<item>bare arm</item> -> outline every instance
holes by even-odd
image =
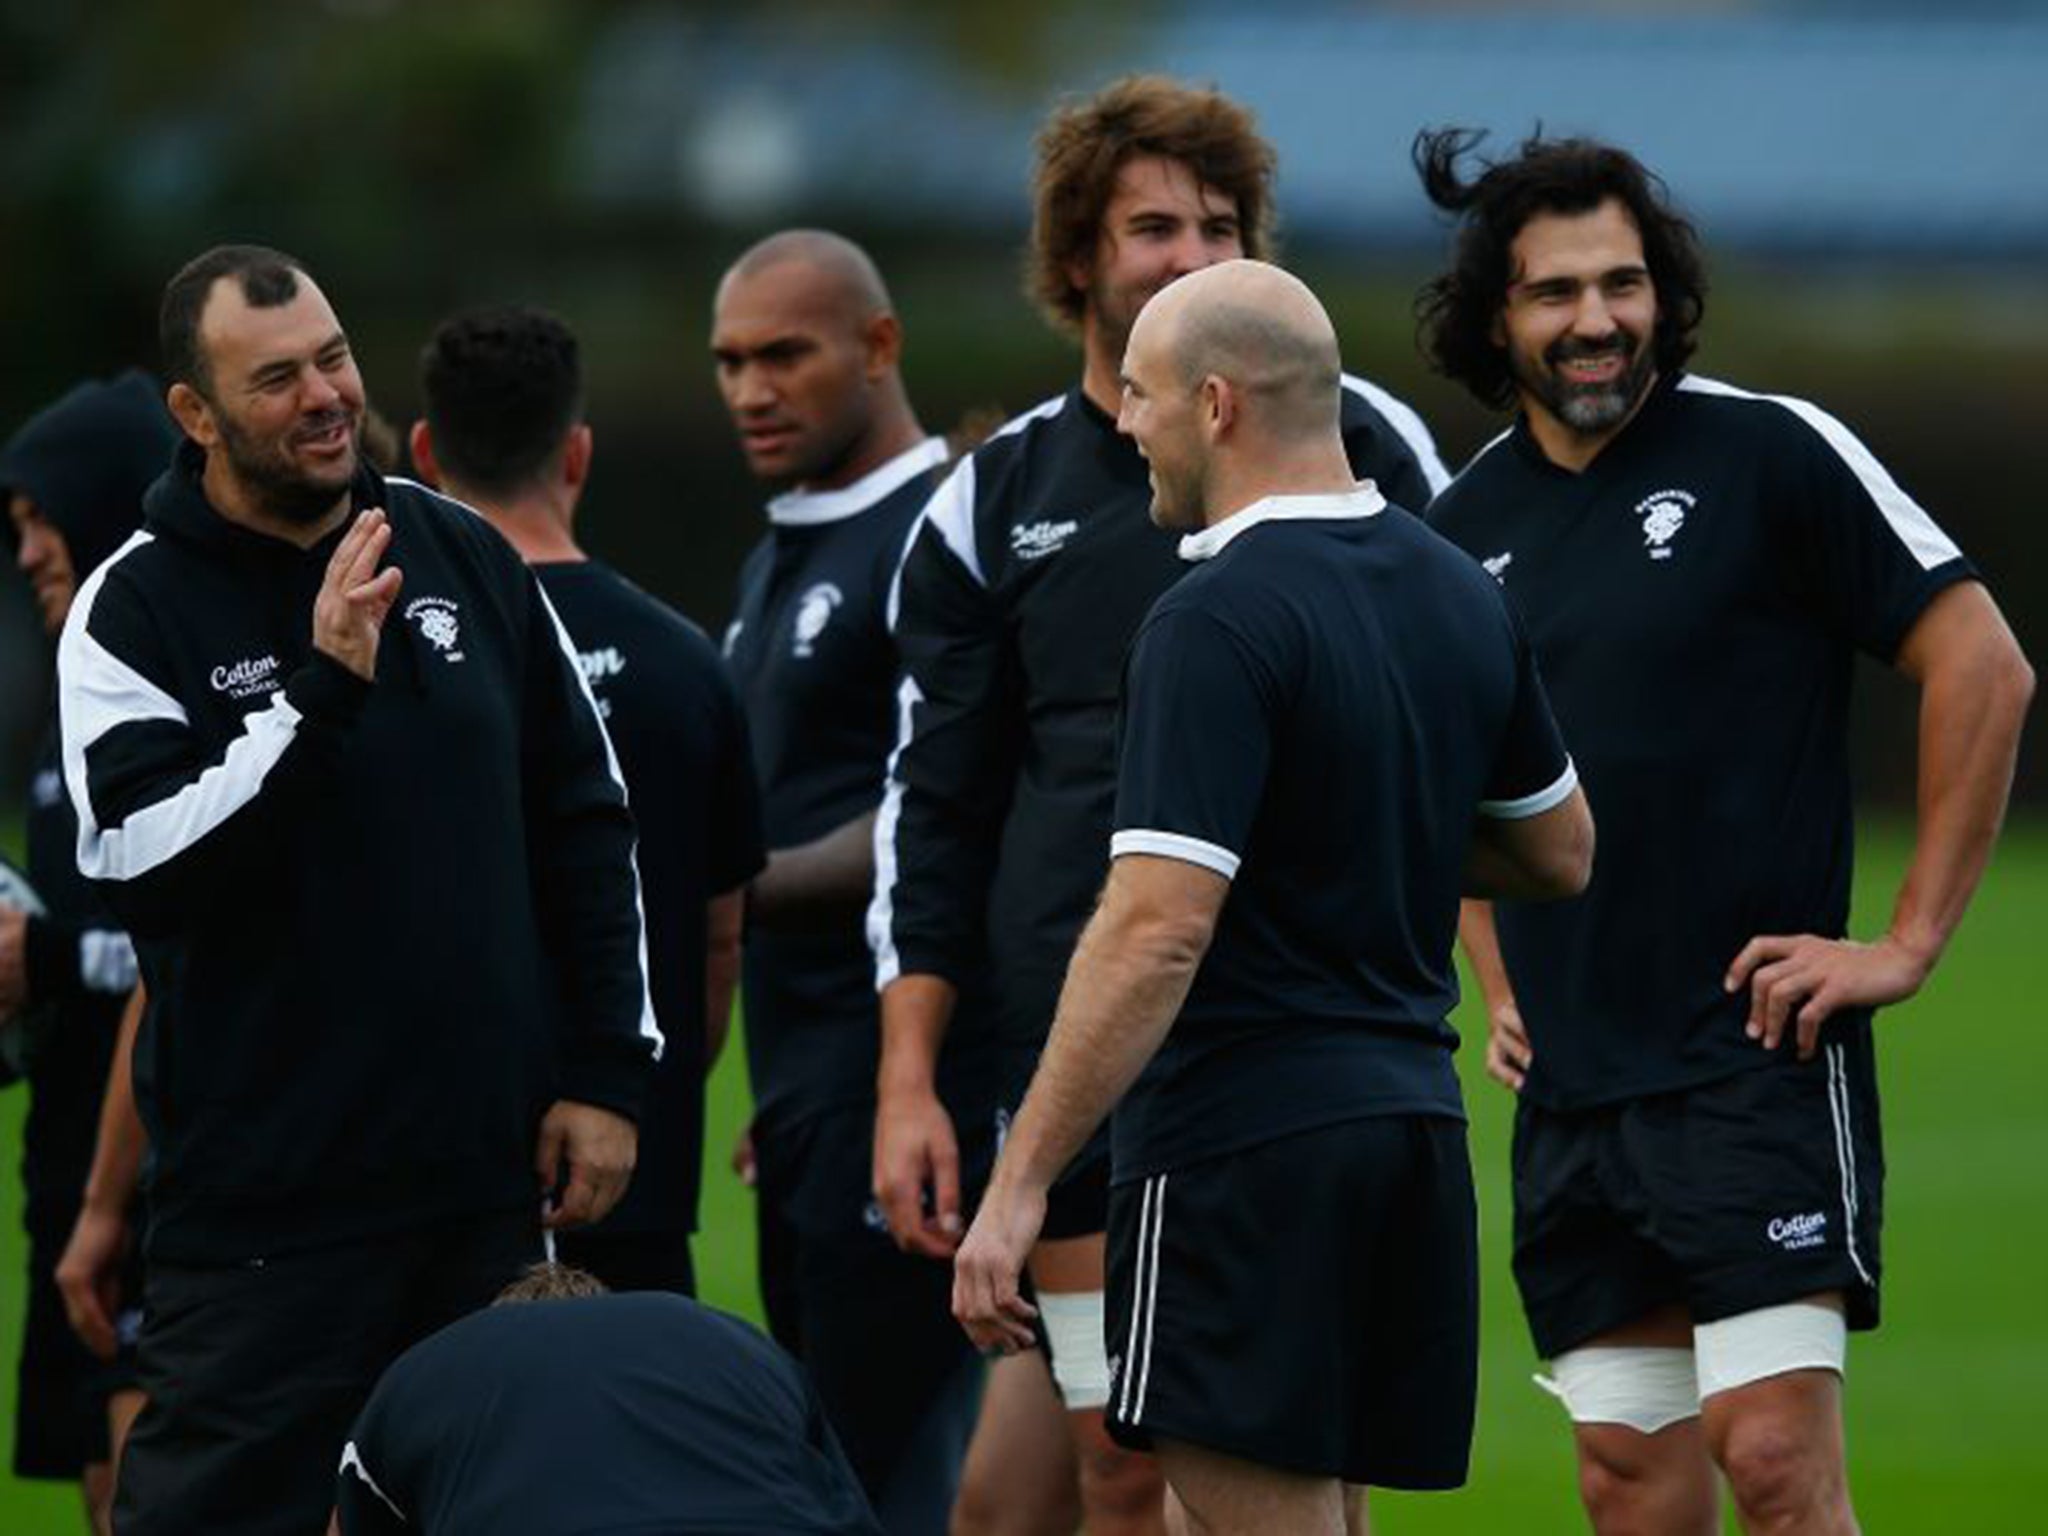
[[[2008,799],[2024,716],[2034,690],[2034,674],[1987,590],[1974,582],[1949,588],[1929,605],[1898,650],[1896,668],[1920,684],[1917,822],[1913,855],[1887,930],[1869,945],[1806,934],[1754,937],[1735,958],[1725,980],[1728,991],[1751,990],[1748,1034],[1770,1050],[1792,1022],[1801,1057],[1814,1053],[1821,1024],[1839,1008],[1882,1005],[1911,997],[1925,982],[1960,922],[1991,854]]]
[[[898,975],[882,992],[880,1002],[881,1045],[877,1079],[877,1114],[872,1154],[872,1187],[896,1243],[907,1251],[939,1259],[950,1256],[959,1243],[961,1232],[957,1136],[936,1088],[937,1063],[958,997],[954,985],[933,974]],[[931,1196],[931,1211],[924,1209],[927,1189]]]
[[[807,843],[769,851],[767,866],[748,887],[748,917],[752,923],[773,928],[821,928],[856,920],[874,893],[873,841],[876,817],[872,810]]]
[[[1066,979],[1046,1049],[996,1168],[974,1227],[956,1260],[955,1311],[979,1347],[1020,1348],[1030,1345],[1032,1308],[1017,1293],[1017,1276],[1042,1223],[1047,1189],[1161,1046],[1187,995],[1230,887],[1222,874],[1172,858],[1128,854],[1115,860],[1100,905],[1081,937]]]
[[[99,1120],[96,1143],[81,1210],[54,1275],[72,1328],[91,1352],[104,1360],[114,1357],[117,1343],[114,1319],[120,1309],[119,1277],[122,1264],[133,1239],[128,1220],[148,1142],[134,1099],[132,1073],[134,1044],[146,1003],[144,988],[135,988],[122,1017]]]
[[[1595,840],[1593,819],[1582,788],[1575,786],[1568,797],[1556,806],[1532,816],[1510,818],[1482,815],[1477,818],[1465,868],[1465,889],[1468,896],[1528,901],[1550,900],[1580,895],[1590,878]]]
[[[1489,1075],[1513,1092],[1521,1092],[1534,1055],[1499,947],[1491,903],[1469,899],[1460,905],[1459,938],[1480,990],[1488,1029],[1485,1066]]]
[[[706,1032],[704,1055],[706,1073],[716,1063],[729,1036],[732,1009],[741,961],[741,936],[746,900],[745,890],[735,890],[711,899],[706,908]]]

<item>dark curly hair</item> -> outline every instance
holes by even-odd
[[[1087,299],[1068,276],[1073,262],[1093,259],[1104,215],[1124,163],[1136,156],[1158,156],[1185,164],[1198,183],[1223,193],[1235,202],[1244,256],[1269,260],[1274,238],[1273,184],[1278,156],[1258,131],[1252,113],[1214,88],[1195,88],[1159,75],[1134,75],[1115,80],[1090,97],[1062,104],[1037,135],[1033,224],[1025,274],[1027,291],[1059,328],[1078,332]]]
[[[1483,131],[1451,127],[1420,131],[1411,149],[1414,166],[1433,205],[1459,218],[1451,268],[1425,286],[1416,299],[1418,344],[1437,370],[1460,383],[1489,407],[1506,408],[1517,394],[1506,352],[1493,334],[1511,280],[1511,248],[1522,228],[1536,215],[1589,213],[1610,199],[1621,202],[1640,234],[1659,309],[1651,347],[1660,374],[1681,370],[1696,348],[1697,330],[1705,310],[1706,278],[1696,230],[1672,205],[1666,185],[1628,152],[1587,138],[1545,139],[1540,130],[1522,143],[1514,159],[1487,163],[1475,180],[1462,180],[1458,165],[1486,137]]]
[[[581,415],[583,392],[579,342],[568,326],[551,313],[524,305],[468,309],[442,321],[420,355],[419,382],[435,453],[447,474],[464,487],[484,495],[507,496],[524,489],[550,463]]]

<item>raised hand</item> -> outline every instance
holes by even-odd
[[[378,564],[390,542],[391,530],[384,510],[374,508],[363,511],[345,533],[331,558],[313,608],[313,645],[366,682],[374,680],[381,628],[402,586],[402,573],[396,566],[379,571]]]

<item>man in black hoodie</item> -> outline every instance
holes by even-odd
[[[81,587],[59,648],[64,777],[79,818],[78,859],[134,935],[151,1002],[136,1045],[134,1079],[152,1154],[142,1381],[150,1399],[120,1467],[117,1517],[123,1532],[318,1530],[345,1429],[385,1363],[417,1338],[482,1303],[539,1250],[542,1197],[550,1226],[596,1219],[617,1199],[632,1168],[637,1112],[662,1039],[647,999],[632,825],[608,742],[555,614],[513,550],[468,509],[360,463],[363,384],[334,311],[299,263],[261,247],[222,247],[195,259],[168,284],[160,319],[171,410],[187,440],[146,501],[147,525]]]
[[[119,922],[76,870],[77,823],[63,788],[54,712],[32,768],[26,826],[28,877],[47,908],[41,915],[0,905],[0,1019],[33,1014],[38,1022],[27,1067],[31,1098],[24,1136],[25,1225],[29,1238],[28,1298],[17,1397],[14,1467],[17,1476],[81,1481],[90,1512],[101,1520],[111,1495],[106,1398],[118,1381],[93,1360],[68,1328],[52,1269],[77,1216],[122,1011],[137,981],[134,948]],[[0,487],[7,503],[6,535],[53,638],[66,620],[80,582],[140,525],[143,493],[168,461],[175,433],[155,383],[137,370],[112,380],[83,382],[23,425],[0,453]]]

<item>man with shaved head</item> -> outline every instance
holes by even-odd
[[[1110,876],[1068,971],[1050,1039],[956,1266],[955,1311],[983,1347],[1026,1346],[1036,1311],[1017,1288],[1055,1177],[1113,1106],[1107,1345],[1112,1355],[1108,1429],[1124,1445],[1153,1450],[1196,1532],[1340,1532],[1364,1511],[1345,1484],[1448,1489],[1465,1478],[1476,1377],[1476,1232],[1449,1013],[1457,1000],[1452,952],[1461,892],[1539,899],[1576,893],[1590,873],[1591,819],[1514,618],[1484,571],[1352,474],[1340,432],[1338,347],[1324,310],[1300,282],[1265,264],[1233,260],[1170,284],[1138,315],[1123,362],[1120,425],[1150,465],[1153,516],[1197,567],[1151,608],[1126,662]]]
[[[726,657],[748,708],[770,860],[750,889],[744,966],[749,1066],[757,1106],[751,1134],[770,1326],[806,1365],[886,1530],[943,1533],[957,1486],[983,1371],[948,1314],[950,1271],[942,1261],[897,1250],[870,1199],[869,1166],[879,1028],[861,917],[872,880],[872,833],[895,722],[896,657],[886,618],[892,578],[910,527],[948,457],[943,441],[922,431],[898,372],[903,333],[879,274],[860,247],[829,231],[791,230],[764,239],[736,260],[717,290],[711,342],[718,382],[751,470],[779,491],[767,504],[768,530],[743,567]],[[978,1137],[982,1172],[993,1144],[992,1102],[964,1038],[947,1053],[942,1079],[948,1105]]]
[[[1073,386],[1016,417],[955,468],[932,501],[904,561],[894,632],[906,672],[900,736],[878,829],[877,880],[869,927],[883,999],[883,1052],[875,1163],[876,1189],[897,1241],[925,1253],[951,1254],[962,1236],[954,1127],[931,1089],[931,1061],[955,1024],[994,1033],[1006,1110],[1018,1104],[1047,1035],[1065,966],[1103,878],[1115,791],[1115,709],[1122,660],[1150,604],[1181,576],[1173,540],[1149,522],[1146,464],[1116,426],[1119,364],[1139,309],[1170,281],[1228,259],[1272,250],[1275,154],[1244,107],[1219,92],[1156,76],[1122,78],[1053,112],[1038,137],[1028,289],[1055,326],[1078,342],[1080,373]],[[1064,1404],[1090,1536],[1150,1536],[1163,1528],[1157,1466],[1116,1446],[1103,1429],[1109,1374],[1102,1323],[1108,1144],[1095,1138],[1054,1188],[1031,1279],[1043,1303],[1042,1345]],[[1415,508],[1448,478],[1416,413],[1371,383],[1347,375],[1338,397],[1348,474]],[[991,1003],[978,1006],[961,988],[985,980]],[[998,1365],[997,1378],[1037,1366],[1022,1360]]]

